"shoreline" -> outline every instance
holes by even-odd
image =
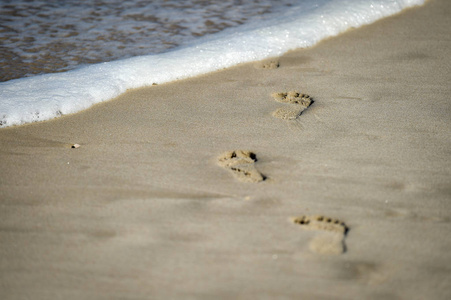
[[[104,63],[88,65],[66,72],[43,75],[0,83],[0,127],[5,127],[47,120],[85,110],[94,104],[111,100],[129,90],[136,88],[171,82],[204,74],[272,56],[279,56],[291,49],[310,46],[328,37],[333,36],[352,28],[376,21],[381,18],[398,13],[402,8],[425,0],[409,0],[409,4],[400,5],[390,0],[380,0],[382,5],[370,7],[364,2],[355,4],[335,2],[318,7],[311,13],[307,10],[296,18],[288,18],[279,25],[256,27],[243,25],[241,32],[235,33],[229,31],[206,37],[191,45],[156,55],[139,56]],[[323,11],[327,16],[323,19]],[[291,35],[287,34],[286,26]]]
[[[283,298],[446,299],[451,296],[450,246],[451,164],[449,61],[449,15],[451,4],[446,1],[430,0],[426,4],[323,41],[311,48],[292,51],[277,59],[278,68],[263,68],[269,61],[249,63],[184,80],[129,91],[113,100],[97,104],[85,111],[48,121],[0,129],[2,172],[0,176],[0,243],[2,298],[13,299],[57,297],[67,299],[155,298],[222,299]],[[314,102],[309,104],[299,95],[292,95],[299,103],[272,95],[291,91],[310,95]],[[294,120],[278,119],[281,108]]]

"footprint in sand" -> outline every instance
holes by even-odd
[[[304,94],[294,91],[291,91],[286,93],[273,93],[272,95],[275,100],[279,102],[287,104],[286,106],[280,108],[273,112],[273,116],[282,119],[289,120],[293,120],[298,118],[306,108],[307,109],[313,102],[312,98],[308,95]]]
[[[300,225],[304,230],[315,230],[323,232],[310,241],[309,246],[310,250],[319,254],[332,254],[336,255],[344,253],[346,250],[345,242],[344,241],[349,229],[342,221],[318,215],[316,216],[302,216],[293,218],[292,221],[296,224]]]
[[[278,60],[263,60],[265,61],[258,62],[258,63],[253,66],[258,69],[275,69],[279,68],[280,64]]]
[[[245,182],[259,182],[265,180],[265,178],[255,167],[255,163],[257,160],[256,156],[253,152],[240,150],[236,150],[225,153],[220,156],[218,160],[219,164],[223,167],[230,170],[235,176],[239,180]]]

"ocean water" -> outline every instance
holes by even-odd
[[[352,27],[358,27],[399,12],[408,7],[424,4],[424,0],[250,0],[195,1],[156,0],[152,1],[135,0],[127,1],[109,0],[87,1],[1,0],[0,16],[0,97],[0,127],[16,125],[50,119],[86,109],[96,103],[114,98],[128,89],[159,84],[205,73],[232,66],[241,63],[279,56],[292,49],[312,46],[324,38],[336,35]]]
[[[201,1],[191,0],[127,0],[105,0],[89,1],[67,0],[58,1],[42,0],[1,0],[0,5],[0,38],[2,42],[0,57],[1,74],[0,81],[4,81],[39,74],[66,71],[84,65],[122,59],[135,56],[161,53],[188,43],[199,37],[219,32],[227,28],[270,19],[302,1],[292,0]],[[307,2],[303,4],[307,9],[314,4]]]

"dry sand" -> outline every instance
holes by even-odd
[[[314,48],[295,51],[273,61],[248,64],[192,79],[131,91],[118,98],[81,113],[46,122],[0,130],[0,277],[0,299],[451,299],[451,109],[450,98],[451,0],[431,0],[426,5],[322,42]],[[272,112],[282,109],[291,112],[300,104],[276,102],[271,94],[296,91],[310,95],[315,102],[290,121],[274,117]]]

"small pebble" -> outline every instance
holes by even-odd
[[[81,146],[78,144],[74,144],[70,147],[73,148],[78,148]]]

